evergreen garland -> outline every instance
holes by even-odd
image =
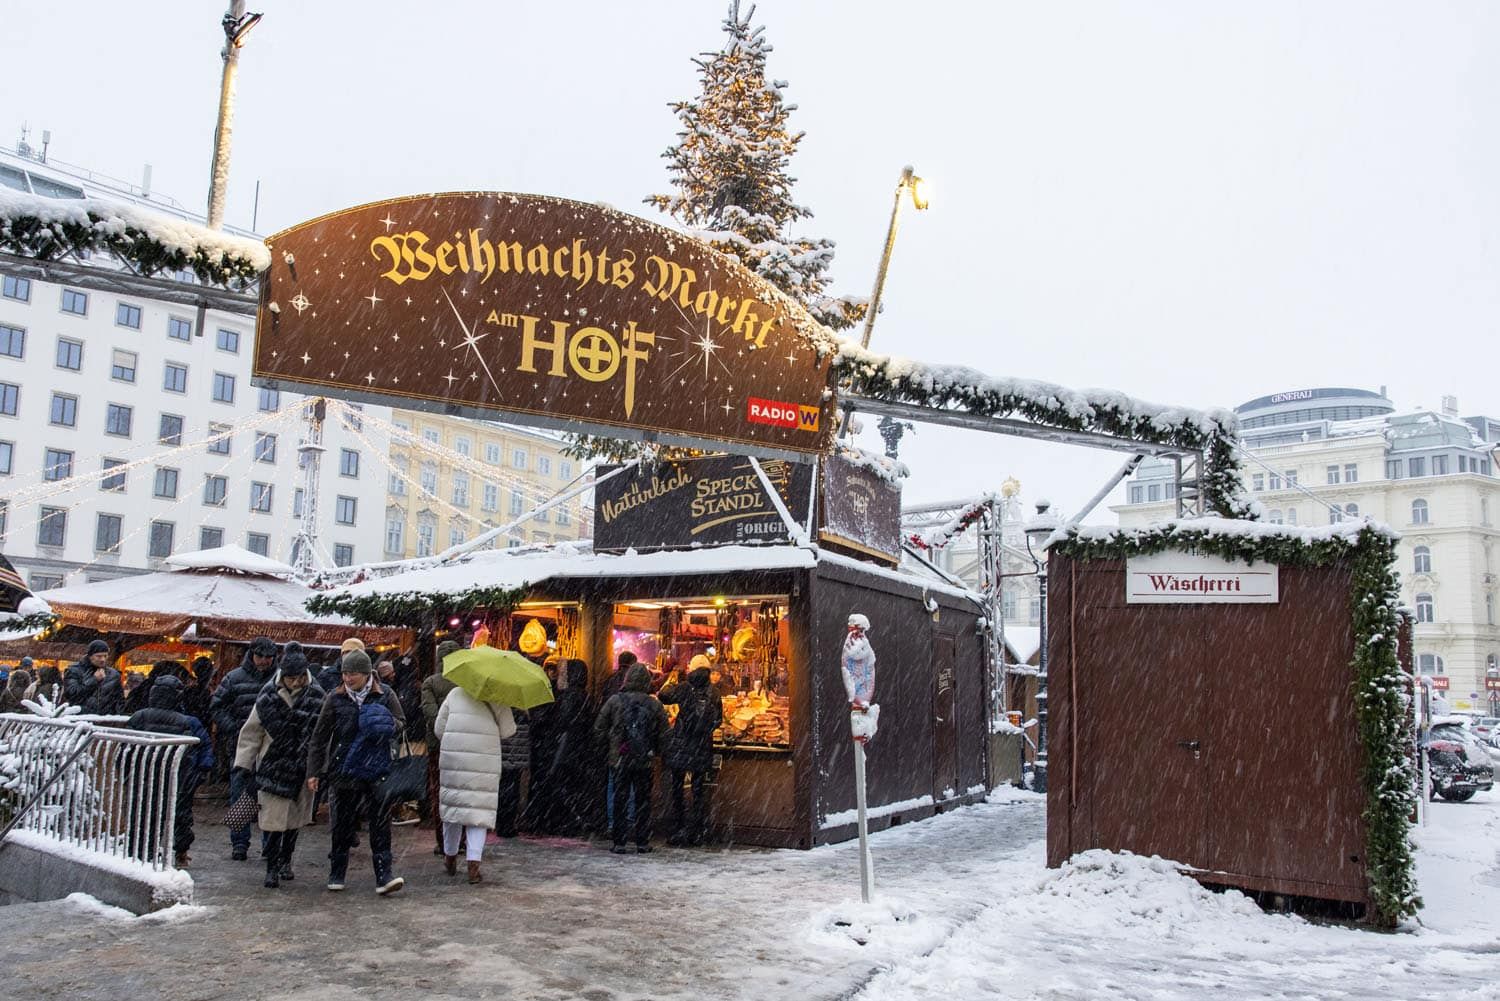
[[[308,611],[316,615],[334,614],[345,616],[360,625],[402,627],[420,629],[454,616],[465,617],[478,611],[507,614],[525,597],[527,585],[514,588],[498,587],[477,587],[458,592],[444,593],[413,591],[377,595],[317,594],[304,603]]]
[[[1414,766],[1415,750],[1410,724],[1410,677],[1402,671],[1396,652],[1401,625],[1394,535],[1365,523],[1358,531],[1310,539],[1290,533],[1215,530],[1214,522],[1177,521],[1104,535],[1082,534],[1075,528],[1048,549],[1077,560],[1114,559],[1190,549],[1228,559],[1303,567],[1345,562],[1352,570],[1351,608],[1354,636],[1351,689],[1364,756],[1366,870],[1377,923],[1391,927],[1423,906],[1417,890],[1409,827],[1417,805],[1417,778]]]
[[[162,272],[189,270],[204,283],[240,290],[254,282],[269,263],[268,252],[262,260],[249,252],[236,252],[231,244],[252,244],[186,223],[163,219],[162,224],[174,227],[172,236],[202,234],[199,238],[164,240],[146,220],[148,213],[127,211],[93,200],[60,202],[41,198],[23,200],[10,194],[0,212],[0,250],[43,261],[57,260],[67,256],[82,257],[94,253],[109,253],[130,265],[140,275],[149,276]]]

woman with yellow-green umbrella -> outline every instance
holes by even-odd
[[[542,670],[518,653],[482,646],[450,653],[443,659],[443,675],[457,686],[443,701],[433,727],[441,743],[439,766],[439,815],[443,825],[443,847],[447,874],[456,875],[460,835],[465,838],[468,881],[473,885],[482,881],[480,868],[486,832],[494,827],[502,765],[501,741],[516,733],[512,707],[525,709],[552,701],[551,686]]]

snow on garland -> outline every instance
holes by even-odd
[[[901,481],[910,476],[910,468],[897,459],[865,450],[851,445],[835,444],[834,454],[852,466],[866,470],[895,486],[899,486]]]
[[[998,503],[999,495],[987,493],[966,503],[956,515],[942,523],[928,528],[921,532],[911,534],[907,540],[916,546],[927,551],[943,548],[974,524],[982,519],[992,503]]]
[[[272,263],[268,249],[258,240],[241,238],[134,206],[95,199],[53,199],[7,190],[0,192],[0,250],[45,261],[92,252],[112,253],[148,276],[163,271],[190,269],[201,281],[218,285],[252,281]]]
[[[359,625],[404,627],[420,629],[452,616],[464,617],[476,611],[508,612],[524,599],[528,585],[513,588],[499,587],[479,587],[451,593],[412,591],[388,594],[354,595],[343,593],[314,595],[305,602],[305,608],[314,615],[334,614],[346,616]]]
[[[1040,425],[1078,431],[1096,432],[1204,452],[1203,487],[1207,509],[1227,517],[1243,517],[1251,512],[1239,477],[1239,465],[1232,443],[1238,425],[1232,410],[1204,410],[1147,403],[1113,390],[1075,390],[1047,382],[990,376],[963,366],[930,364],[875,353],[845,339],[835,352],[832,365],[836,380],[856,396],[999,417],[1019,415]]]
[[[1417,805],[1414,740],[1409,726],[1411,678],[1402,671],[1396,652],[1403,621],[1398,612],[1401,597],[1395,568],[1397,534],[1370,521],[1304,529],[1217,518],[1169,521],[1135,530],[1065,528],[1054,536],[1049,549],[1078,560],[1115,559],[1188,548],[1229,559],[1292,566],[1317,566],[1343,561],[1352,568],[1351,606],[1355,644],[1352,663],[1356,718],[1364,751],[1365,819],[1367,827],[1366,870],[1378,922],[1391,927],[1423,906],[1416,883],[1409,823]]]

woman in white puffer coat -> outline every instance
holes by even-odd
[[[469,884],[481,882],[480,865],[487,831],[495,826],[501,770],[501,740],[515,734],[516,726],[510,707],[478,701],[460,688],[455,688],[443,701],[433,726],[440,742],[439,775],[439,813],[443,827],[443,846],[447,874],[455,876],[460,835],[466,836],[466,854]]]

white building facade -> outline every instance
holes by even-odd
[[[0,260],[0,548],[34,590],[157,569],[169,554],[232,544],[288,561],[306,503],[299,449],[306,433],[304,397],[250,385],[254,317],[210,309],[203,311],[143,295],[109,292],[31,276]],[[379,559],[386,484],[384,458],[389,441],[374,429],[330,418],[325,428],[318,486],[318,563],[350,565]],[[115,199],[201,223],[169,200],[18,154],[0,152],[0,184],[46,197]],[[118,263],[96,259],[85,264],[117,273]],[[369,413],[389,418],[390,410],[371,407]]]
[[[1398,413],[1382,392],[1331,388],[1295,391],[1261,398],[1239,407],[1242,439],[1253,457],[1243,462],[1246,487],[1270,523],[1310,525],[1363,516],[1390,525],[1402,535],[1397,552],[1403,601],[1415,611],[1415,655],[1418,672],[1443,679],[1452,709],[1487,711],[1500,696],[1486,681],[1500,677],[1500,479],[1496,479],[1496,450],[1500,445],[1500,420],[1483,416],[1460,418],[1451,398],[1441,410]],[[1171,466],[1147,461],[1128,485],[1128,504],[1114,508],[1123,527],[1135,527],[1175,516]]]

